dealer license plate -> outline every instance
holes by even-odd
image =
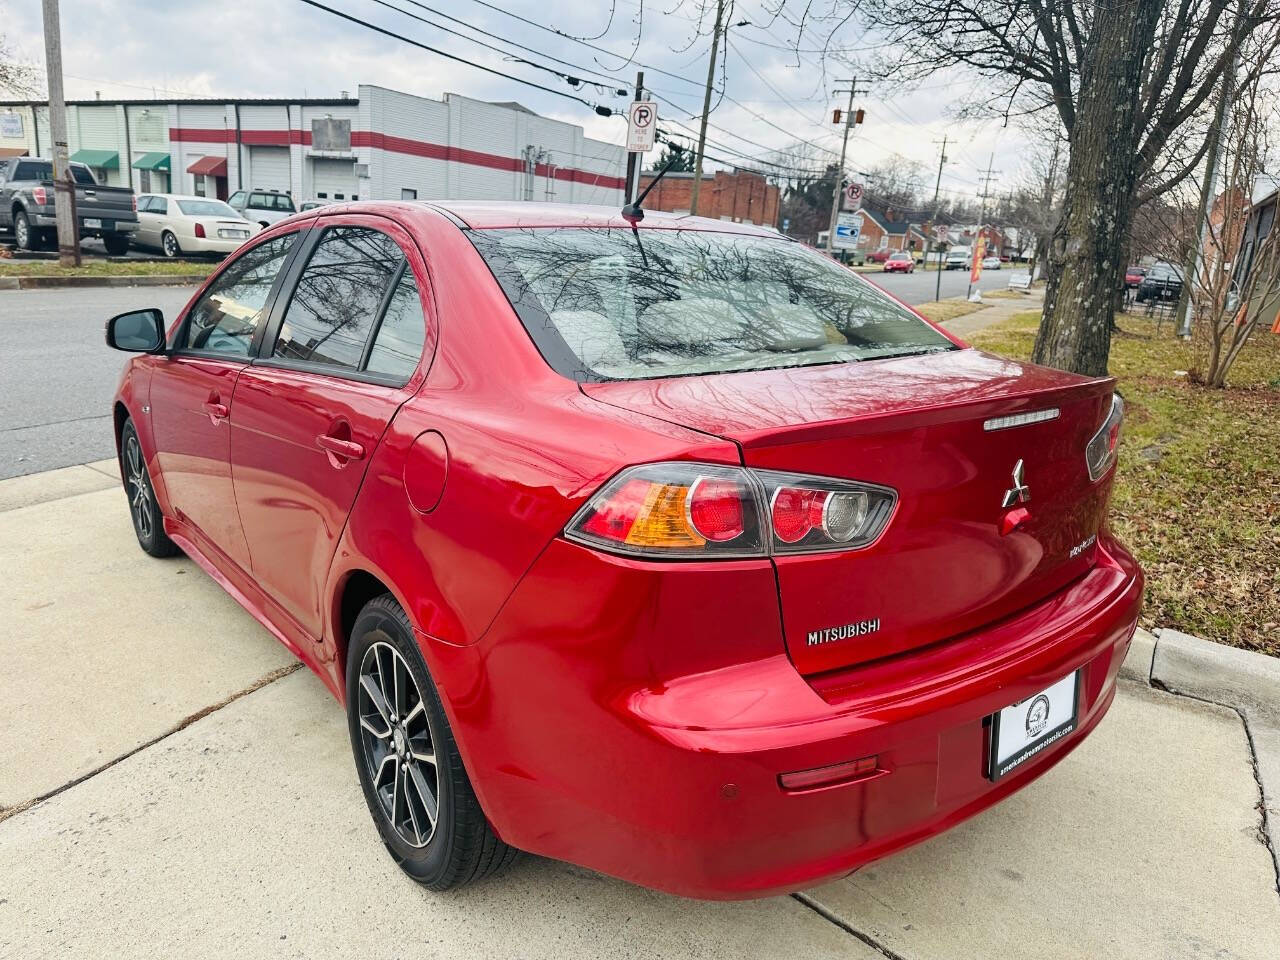
[[[991,780],[998,780],[1020,765],[1067,736],[1077,727],[1079,671],[1075,671],[1039,693],[1001,710],[992,717],[988,775]]]
[[[85,228],[98,229],[102,228],[102,220],[95,218],[84,218],[84,224]]]

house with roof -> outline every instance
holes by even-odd
[[[927,247],[927,238],[920,224],[903,219],[898,219],[892,216],[893,211],[881,211],[865,206],[861,212],[863,225],[857,248],[867,253],[886,249],[892,251],[903,250],[924,251]]]

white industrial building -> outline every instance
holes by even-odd
[[[362,84],[356,97],[313,99],[75,101],[68,104],[69,146],[72,158],[90,165],[102,182],[153,192],[193,193],[224,198],[238,189],[273,189],[288,192],[296,199],[487,199],[622,204],[626,157],[624,147],[585,138],[582,127],[538,116],[516,103],[488,103],[452,93],[436,100]],[[33,101],[0,101],[0,157],[17,155],[50,156],[47,105]]]

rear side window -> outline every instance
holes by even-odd
[[[391,297],[369,353],[366,368],[368,372],[382,374],[407,381],[416,367],[423,351],[425,340],[425,318],[418,289],[411,271],[406,268]]]
[[[378,316],[386,292],[404,257],[398,245],[387,235],[366,227],[340,227],[327,228],[301,275],[287,309],[272,353],[273,357],[359,370],[366,343]]]
[[[255,193],[250,195],[248,205],[253,208],[262,209],[268,209],[271,207],[270,198],[263,194]]]
[[[152,197],[149,212],[163,215],[167,215],[168,211],[168,203],[167,199],[160,197]]]
[[[258,245],[237,258],[216,280],[190,313],[179,348],[207,351],[238,357],[248,357],[254,335],[263,322],[265,308],[273,285],[296,238],[296,234],[287,234]]]
[[[295,212],[295,206],[290,196],[282,194],[278,194],[273,197],[274,207],[276,210],[290,213]]]

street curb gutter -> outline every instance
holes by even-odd
[[[1217,704],[1234,710],[1243,720],[1261,796],[1262,839],[1271,853],[1280,894],[1280,858],[1277,854],[1277,833],[1280,829],[1280,659],[1207,641],[1172,629],[1160,629],[1154,634],[1138,629],[1119,675],[1175,694]]]
[[[74,287],[78,288],[152,286],[180,286],[199,285],[207,279],[207,274],[187,275],[51,276],[0,277],[0,290],[63,288]]]

